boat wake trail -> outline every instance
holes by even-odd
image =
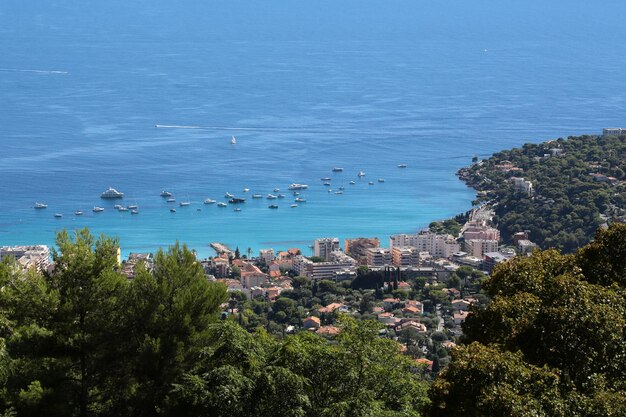
[[[42,70],[24,69],[2,68],[0,68],[1,73],[2,72],[20,72],[27,73],[48,74],[53,74],[66,75],[70,73],[66,71],[50,70]]]
[[[327,130],[307,129],[284,127],[239,127],[217,126],[184,125],[166,125],[156,124],[155,127],[162,129],[200,129],[205,130],[228,131],[248,131],[271,132],[286,132],[309,133],[320,133],[333,132]]]

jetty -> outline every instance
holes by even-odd
[[[214,242],[209,245],[214,249],[218,256],[220,256],[224,254],[226,254],[229,256],[234,255],[234,252],[228,248],[225,244],[218,242]]]

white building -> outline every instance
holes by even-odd
[[[0,261],[6,257],[13,257],[24,271],[32,269],[41,272],[46,271],[50,265],[50,257],[49,248],[45,245],[33,245],[29,246],[4,246],[0,248]]]
[[[452,255],[460,250],[460,246],[451,235],[443,235],[434,233],[429,231],[425,231],[418,234],[401,234],[390,237],[390,249],[392,252],[394,247],[405,247],[416,248],[420,252],[427,252],[436,258],[444,257],[449,259]]]
[[[533,186],[532,182],[520,177],[512,177],[512,182],[513,180],[515,190],[520,191],[530,196],[533,194]]]
[[[266,265],[269,265],[275,258],[275,254],[273,248],[268,248],[270,249],[261,249],[259,252],[259,258],[263,260]]]
[[[617,136],[626,135],[626,128],[604,128],[603,131],[603,135],[604,137],[611,136]]]
[[[394,247],[418,247],[418,234],[397,234],[399,235],[394,235],[390,237],[390,251],[393,251]]]
[[[299,255],[294,258],[294,268],[298,275],[305,276],[315,280],[328,279],[335,279],[337,275],[348,274],[356,270],[356,261],[348,256],[336,250],[332,255],[335,260],[324,262],[314,262],[309,259]]]
[[[339,242],[339,238],[321,238],[314,241],[314,256],[324,258],[326,261],[330,260],[330,253],[340,250]]]

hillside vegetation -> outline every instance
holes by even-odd
[[[431,387],[432,416],[487,416],[496,417],[519,416],[581,417],[586,416],[625,416],[626,409],[626,225],[613,225],[609,229],[599,232],[593,242],[573,254],[565,255],[553,250],[538,252],[527,258],[520,257],[499,266],[483,286],[492,300],[488,306],[474,311],[464,322],[465,344],[453,351],[453,360]]]
[[[553,247],[566,252],[571,252],[590,241],[597,228],[608,222],[623,221],[626,210],[626,137],[614,137],[582,136],[556,140],[538,144],[527,144],[520,148],[499,152],[487,159],[459,171],[460,177],[479,192],[479,202],[489,202],[494,206],[496,214],[494,220],[506,242],[510,241],[514,233],[526,230],[530,231],[530,239],[544,249]],[[521,177],[532,182],[533,190],[532,196],[514,187],[512,177]]]

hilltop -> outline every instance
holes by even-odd
[[[458,174],[462,180],[479,192],[475,203],[485,203],[493,207],[496,215],[493,220],[499,229],[505,242],[510,242],[516,232],[529,231],[529,237],[543,249],[554,247],[566,252],[571,252],[590,241],[597,229],[613,222],[623,222],[626,214],[626,136],[585,136],[562,138],[538,144],[526,144],[521,147],[496,153],[486,160],[477,161],[471,166],[460,170]]]

